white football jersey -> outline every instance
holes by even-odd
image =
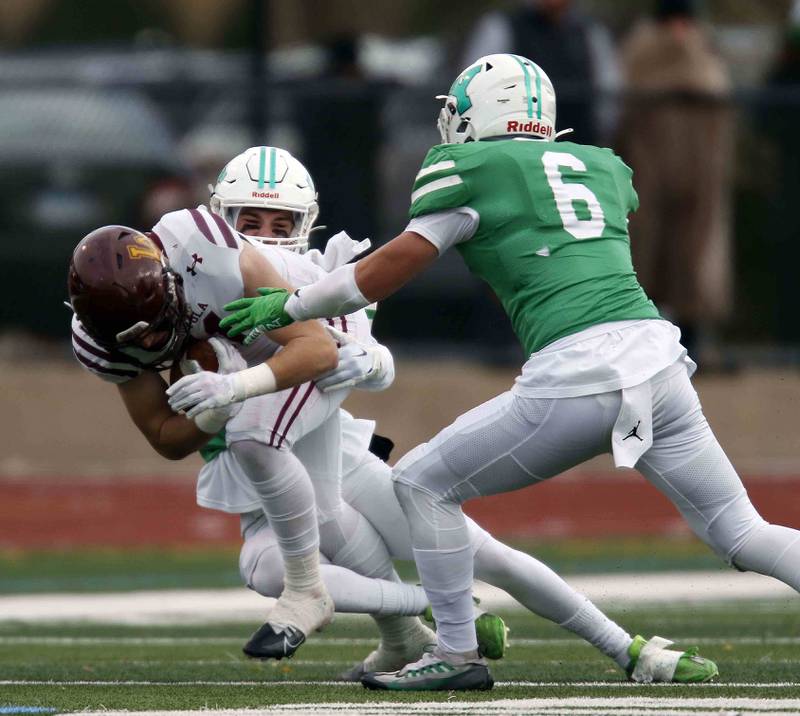
[[[242,248],[246,242],[258,250],[290,285],[298,287],[312,283],[325,275],[324,270],[302,255],[254,241],[236,232],[219,217],[202,207],[168,213],[158,222],[150,235],[162,251],[172,270],[182,278],[185,299],[191,315],[190,335],[198,341],[216,335],[227,337],[219,328],[219,322],[226,313],[224,305],[243,296],[243,281],[239,264]],[[73,315],[72,326],[72,341],[74,354],[83,367],[108,382],[121,383],[137,376],[146,368],[141,361],[127,351],[104,348],[96,343]],[[371,342],[370,324],[363,310],[347,316],[320,320],[346,333],[352,333],[361,341]],[[249,366],[260,364],[281,347],[266,336],[261,336],[250,346],[239,345],[239,349]]]

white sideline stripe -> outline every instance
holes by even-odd
[[[0,636],[0,645],[123,645],[128,646],[143,645],[152,646],[229,645],[238,646],[242,644],[242,638],[224,637],[60,637],[39,636]],[[710,637],[670,636],[678,644],[707,645],[727,644],[736,645],[791,645],[800,644],[800,637]],[[513,632],[509,639],[510,647],[563,646],[591,649],[591,645],[577,637],[544,639],[530,638],[513,638]],[[377,644],[377,638],[327,638],[321,636],[306,642],[302,649],[317,648],[326,648],[332,646],[373,646]],[[293,659],[292,664],[298,664],[299,660]]]
[[[202,680],[180,681],[126,680],[0,680],[0,686],[121,686],[187,687],[198,686],[257,686],[266,688],[285,686],[326,686],[348,688],[361,687],[360,683],[328,680]],[[626,681],[611,682],[607,681],[561,682],[529,681],[495,681],[495,688],[525,687],[604,688],[641,689],[643,685]],[[691,685],[692,691],[732,688],[762,688],[766,689],[785,688],[795,688],[800,686],[800,682],[715,682]],[[686,684],[652,684],[645,688],[656,688],[664,690],[686,690]]]
[[[454,160],[443,160],[445,161],[438,162],[420,170],[415,178],[415,182],[425,177],[437,172],[455,168],[455,164]]]
[[[411,202],[412,204],[420,198],[435,191],[464,183],[460,176],[456,175],[450,175],[433,181],[418,189],[411,194]]]
[[[265,598],[243,587],[225,589],[189,590],[146,590],[129,592],[30,594],[0,596],[0,621],[34,621],[38,622],[83,621],[136,624],[195,624],[216,621],[263,621],[274,600]],[[752,573],[738,573],[732,570],[701,572],[673,572],[646,574],[579,575],[567,579],[572,586],[598,604],[616,607],[670,603],[716,603],[743,600],[787,600],[787,611],[796,597],[794,590],[780,582]],[[482,583],[476,583],[475,594],[481,598],[482,606],[489,610],[517,609],[522,607],[502,590]]]
[[[453,701],[353,703],[315,703],[275,705],[257,709],[207,709],[192,711],[101,711],[107,716],[233,716],[237,714],[259,715],[290,714],[297,716],[317,716],[322,713],[368,716],[391,714],[444,714],[531,715],[590,714],[594,716],[610,714],[668,714],[675,716],[686,714],[718,714],[734,712],[738,715],[760,714],[786,714],[800,709],[800,699],[767,700],[747,698],[686,699],[573,697],[569,698],[505,699],[489,701]]]

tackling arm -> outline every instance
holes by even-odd
[[[153,371],[145,371],[133,379],[117,386],[121,397],[133,422],[155,450],[164,457],[171,460],[182,459],[204,446],[212,436],[208,433],[199,429],[193,421],[172,411],[167,401],[166,384],[159,374]]]
[[[287,327],[271,331],[270,338],[284,347],[266,362],[274,374],[277,391],[311,380],[322,373],[335,368],[338,360],[336,346],[333,340],[318,321],[302,321]],[[292,289],[271,265],[264,256],[250,246],[245,246],[240,261],[244,283],[244,296],[258,296],[257,288],[266,285],[279,287],[291,291]]]
[[[354,264],[348,264],[333,271],[317,282],[291,293],[282,288],[259,289],[260,298],[246,298],[227,305],[226,309],[236,312],[221,321],[221,328],[229,328],[228,335],[232,337],[249,331],[248,341],[261,330],[271,330],[311,318],[328,317],[351,313],[392,294],[431,264],[439,255],[436,247],[420,235],[412,231],[405,231],[377,251]]]
[[[185,410],[188,417],[194,418],[206,410],[215,409],[256,396],[273,392],[304,383],[336,367],[338,356],[335,344],[317,321],[306,321],[270,332],[270,338],[285,347],[263,364],[225,375],[205,371],[182,378],[167,390],[170,407],[176,412]],[[257,287],[264,284],[281,286],[286,293],[292,290],[264,257],[246,243],[240,255],[240,266],[245,296],[256,294]]]

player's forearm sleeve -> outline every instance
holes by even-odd
[[[315,283],[298,289],[286,302],[284,309],[296,322],[316,318],[333,317],[352,313],[369,305],[370,301],[364,297],[358,287],[355,277],[355,264],[347,264],[336,269]]]

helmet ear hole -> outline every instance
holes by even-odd
[[[458,132],[456,133],[461,133],[466,132],[469,126],[469,122],[465,120],[462,120],[458,126],[456,131]]]

